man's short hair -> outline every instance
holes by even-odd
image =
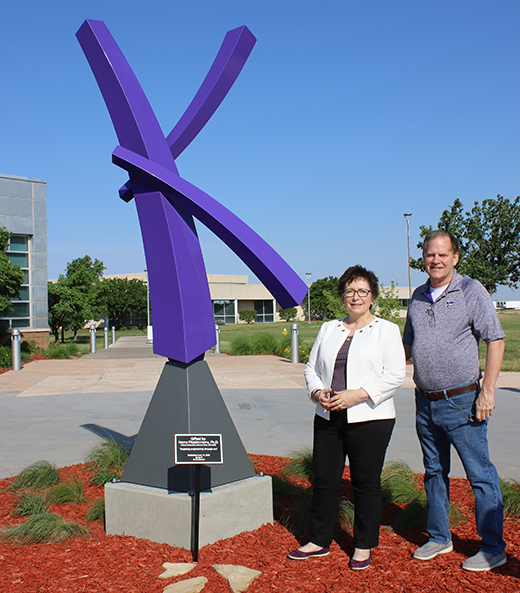
[[[451,251],[455,254],[459,252],[459,244],[457,238],[451,234],[441,230],[435,230],[427,233],[423,240],[423,246],[422,248],[423,254],[426,252],[430,241],[437,238],[442,237],[449,237],[451,244]]]
[[[373,272],[359,265],[354,265],[356,266],[349,267],[343,274],[339,280],[338,287],[338,295],[341,299],[346,286],[355,280],[361,278],[366,280],[370,286],[370,290],[374,299],[378,296],[379,292],[378,285],[378,279]]]

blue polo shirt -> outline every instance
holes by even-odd
[[[421,390],[432,391],[448,389],[470,384],[478,380],[480,376],[478,345],[480,339],[488,343],[505,337],[490,295],[479,281],[455,273],[444,293],[433,303],[430,296],[430,280],[415,290],[409,305],[403,339],[403,344],[411,346],[414,366],[414,382]]]

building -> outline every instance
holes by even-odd
[[[520,301],[493,301],[496,309],[499,310],[520,310]]]
[[[248,284],[248,275],[219,275],[207,274],[215,321],[222,324],[233,324],[242,323],[239,318],[239,312],[244,309],[255,310],[257,315],[256,323],[266,323],[280,321],[279,313],[280,307],[266,287],[261,284]],[[107,275],[103,278],[117,278],[139,279],[145,282],[147,281],[146,272],[121,275]],[[296,320],[303,320],[305,315],[301,307],[297,307]]]
[[[49,343],[47,285],[47,228],[46,205],[46,181],[0,174],[0,226],[12,233],[7,257],[15,264],[20,265],[24,274],[24,283],[20,290],[20,299],[13,301],[13,311],[6,316],[0,319],[0,323],[20,330],[23,340],[34,340],[39,347],[47,348]]]

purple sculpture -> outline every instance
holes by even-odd
[[[200,357],[215,344],[214,320],[206,272],[193,218],[197,218],[218,236],[241,258],[284,308],[300,304],[307,291],[306,285],[277,253],[249,227],[226,208],[201,190],[179,176],[175,160],[199,133],[223,100],[241,71],[256,41],[246,26],[228,32],[213,64],[195,97],[177,124],[166,138],[138,81],[121,51],[104,23],[100,21],[86,20],[77,33],[77,37],[93,71],[112,119],[120,145],[113,151],[113,162],[128,172],[130,179],[120,191],[121,198],[127,202],[135,198],[143,239],[149,279],[154,327],[154,353],[188,364]]]

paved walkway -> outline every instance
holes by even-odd
[[[131,439],[137,433],[165,361],[163,357],[155,356],[145,337],[124,337],[106,349],[72,360],[39,360],[25,365],[21,371],[3,373],[0,380],[0,478],[15,475],[26,466],[40,459],[46,459],[62,466],[81,462],[103,435],[119,435]],[[234,357],[207,352],[206,359],[246,448],[250,453],[286,456],[312,444],[312,422],[315,407],[306,396],[302,365],[272,356],[256,356]],[[520,480],[520,432],[520,373],[501,373],[496,399],[497,410],[489,426],[490,453],[502,478]],[[403,459],[414,471],[423,472],[422,460],[414,427],[413,384],[409,365],[405,385],[396,393],[397,421],[386,460]],[[452,475],[464,475],[460,462],[454,453]]]

